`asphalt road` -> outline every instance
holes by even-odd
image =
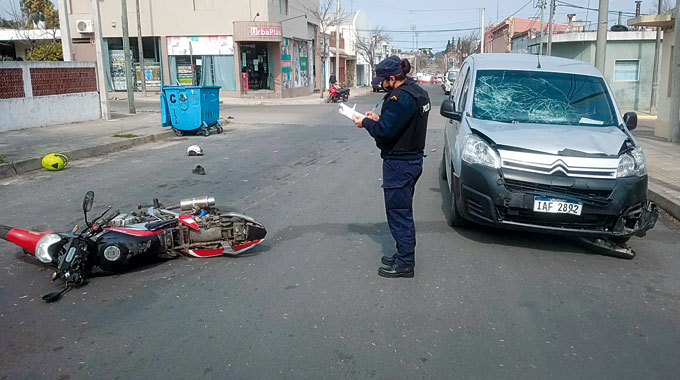
[[[7,242],[0,243],[0,379],[143,379],[147,378],[202,379],[492,379],[671,379],[680,374],[680,234],[676,222],[663,217],[646,238],[633,238],[629,244],[639,253],[632,262],[596,255],[567,238],[475,228],[453,230],[446,225],[437,170],[441,156],[443,119],[437,112],[444,94],[434,85],[428,87],[433,101],[424,171],[416,189],[415,204],[418,243],[415,279],[383,279],[376,274],[381,255],[394,249],[385,221],[381,188],[381,160],[370,136],[336,113],[336,105],[239,107],[228,110],[235,119],[224,134],[150,145],[88,161],[73,162],[62,172],[38,173],[0,183],[0,224],[65,230],[82,221],[81,198],[88,189],[96,191],[95,212],[110,204],[125,211],[157,197],[168,204],[193,196],[212,195],[222,204],[252,216],[269,227],[268,239],[245,256],[202,259],[182,258],[145,267],[128,274],[96,278],[52,305],[41,302],[40,296],[59,287],[50,281],[51,271]],[[381,95],[350,99],[363,111],[371,109]],[[185,157],[186,146],[198,143],[207,151],[205,157]],[[190,174],[196,164],[206,167],[207,176]]]

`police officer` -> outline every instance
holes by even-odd
[[[383,161],[383,185],[386,214],[389,227],[396,244],[396,255],[382,257],[381,261],[383,265],[378,271],[379,275],[385,277],[414,277],[416,239],[412,203],[416,183],[422,172],[423,161],[428,115],[431,107],[428,93],[411,78],[407,76],[411,69],[409,61],[392,55],[381,62],[376,66],[376,76],[371,83],[375,88],[379,83],[387,92],[384,98],[380,116],[372,112],[367,112],[365,116],[354,116],[354,122],[360,128],[364,128],[375,140]]]

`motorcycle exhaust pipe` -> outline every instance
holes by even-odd
[[[180,201],[180,209],[183,211],[190,211],[194,209],[198,209],[210,207],[215,205],[215,197],[200,197],[198,198],[193,198]]]

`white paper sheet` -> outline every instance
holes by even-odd
[[[356,106],[356,104],[351,108],[345,104],[340,102],[339,107],[339,112],[340,114],[345,116],[350,119],[353,119],[354,116],[363,116],[363,115],[355,110]]]

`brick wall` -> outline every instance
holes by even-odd
[[[87,92],[97,92],[97,81],[95,68],[91,67],[83,67],[81,68],[30,68],[30,72],[33,96],[40,96],[64,94]]]
[[[24,86],[21,68],[0,68],[0,99],[21,98],[25,96],[24,90]]]

